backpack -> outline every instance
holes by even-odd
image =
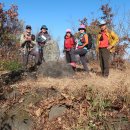
[[[87,49],[91,49],[94,43],[94,40],[91,34],[89,32],[88,35],[88,44],[86,45]]]
[[[88,33],[87,36],[88,34],[88,44],[85,46],[88,50],[91,49],[94,43],[94,38],[93,40],[92,34]],[[86,34],[84,34],[81,40],[82,43],[86,42],[85,41],[84,35]]]

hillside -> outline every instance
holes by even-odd
[[[31,77],[26,77],[20,81],[11,85],[5,85],[4,87],[6,88],[5,93],[7,100],[0,100],[1,107],[0,112],[2,113],[0,123],[1,121],[1,130],[4,130],[6,127],[11,130],[15,129],[26,130],[43,130],[41,129],[50,130],[86,130],[119,130],[117,129],[125,130],[129,130],[130,126],[130,108],[129,104],[130,100],[130,66],[127,64],[127,69],[123,71],[119,70],[111,69],[110,71],[110,75],[107,79],[100,76],[93,72],[89,76],[82,72],[77,72],[72,76],[60,78],[42,77],[38,77],[38,79],[34,79]],[[89,65],[94,68],[96,68],[99,72],[97,65]]]

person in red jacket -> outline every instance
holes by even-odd
[[[75,48],[75,41],[70,29],[68,29],[67,28],[66,33],[64,37],[64,50],[66,57],[66,59],[67,63],[71,63],[72,62],[71,57],[71,50],[72,52]]]

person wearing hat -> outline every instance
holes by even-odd
[[[37,42],[38,42],[40,46],[44,46],[45,42],[46,44],[48,40],[49,41],[51,38],[49,34],[48,33],[48,29],[46,25],[42,25],[40,30],[42,30],[38,33],[37,38]]]
[[[64,53],[65,51],[66,59],[67,63],[71,63],[72,59],[71,61],[71,50],[72,52],[75,48],[75,41],[71,31],[71,29],[66,29],[66,33],[64,37]]]
[[[86,60],[87,47],[86,46],[88,43],[88,35],[86,33],[86,29],[85,25],[81,25],[78,29],[79,33],[79,37],[78,37],[76,50],[72,51],[72,60],[71,65],[75,67],[76,67],[76,59],[75,55],[79,55],[80,57],[81,62],[83,66],[84,70],[85,71],[89,73],[89,71]]]
[[[36,45],[35,34],[34,36],[31,32],[32,28],[30,25],[26,25],[25,32],[24,31],[20,38],[20,45],[23,57],[23,65],[24,69],[27,69],[28,61],[30,55],[36,56],[35,57],[35,66],[38,62],[39,55],[38,52],[35,51],[34,48]]]
[[[42,62],[43,56],[43,50],[45,43],[46,45],[48,41],[51,40],[51,36],[49,35],[47,26],[46,25],[42,25],[40,31],[37,36],[36,39],[37,42],[39,46],[39,64],[43,63]]]
[[[28,41],[31,41],[31,31],[32,29],[30,25],[26,25],[25,31],[21,36],[20,45],[23,46],[24,46],[24,43]]]
[[[114,50],[115,45],[119,42],[119,40],[118,35],[114,32],[107,28],[107,24],[103,19],[99,24],[99,26],[101,30],[98,35],[97,38],[97,43],[96,50],[99,54],[100,65],[102,76],[107,77],[109,76],[109,62],[110,52],[113,52]]]

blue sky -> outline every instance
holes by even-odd
[[[83,18],[86,17],[88,18],[88,22],[90,22],[92,18],[97,18],[99,19],[101,15],[101,12],[99,8],[101,7],[101,5],[109,2],[113,9],[113,10],[117,15],[115,18],[115,22],[119,21],[119,19],[123,17],[124,14],[130,10],[130,7],[129,0],[1,0],[2,3],[5,3],[5,8],[8,8],[11,4],[15,4],[18,5],[19,9],[19,18],[25,21],[25,24],[29,24],[32,25],[33,30],[33,34],[34,33],[38,32],[40,28],[43,24],[47,25],[51,34],[55,39],[59,39],[59,44],[61,49],[63,45],[63,39],[65,32],[66,29],[68,28],[72,28],[72,26],[75,26],[75,29],[79,29],[78,28],[79,23],[78,20]]]

